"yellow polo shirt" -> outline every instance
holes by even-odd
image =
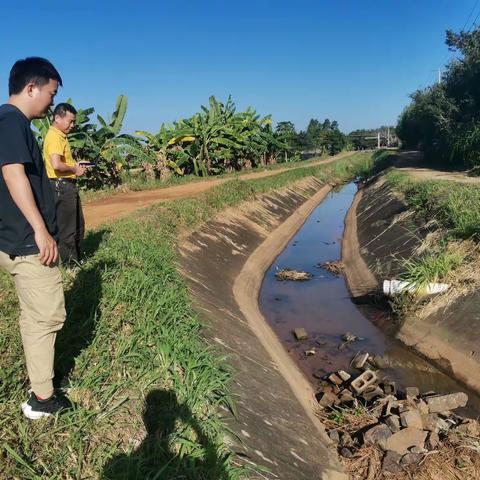
[[[50,155],[55,154],[61,155],[65,163],[70,166],[75,166],[76,164],[73,158],[68,140],[67,135],[51,125],[44,140],[43,149],[43,154],[48,178],[71,178],[75,179],[76,175],[72,173],[64,174],[55,171],[50,160]]]

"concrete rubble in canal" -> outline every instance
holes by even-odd
[[[477,421],[457,415],[451,411],[466,406],[469,397],[462,392],[439,395],[434,392],[420,393],[417,387],[408,387],[402,391],[397,391],[395,383],[390,381],[374,368],[375,361],[367,353],[360,355],[362,361],[357,363],[363,371],[358,374],[349,373],[341,370],[325,376],[319,387],[316,397],[320,408],[319,416],[324,419],[341,416],[346,409],[360,416],[365,413],[365,421],[359,420],[357,430],[347,434],[340,424],[335,427],[333,423],[326,422],[330,439],[336,444],[339,454],[345,459],[352,459],[363,446],[374,446],[380,453],[382,474],[395,474],[404,472],[406,468],[415,470],[424,460],[426,456],[442,447],[442,443],[449,433],[470,437],[480,449],[478,438],[480,431]]]

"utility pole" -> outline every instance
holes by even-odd
[[[442,69],[440,68],[438,68],[438,82],[440,85],[442,78]]]
[[[391,128],[387,127],[387,147],[391,146],[390,145],[390,129]]]
[[[377,146],[379,150],[380,148],[380,131],[378,131],[377,134]]]

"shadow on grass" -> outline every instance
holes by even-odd
[[[103,480],[182,479],[209,480],[228,480],[229,476],[225,468],[226,459],[219,456],[215,446],[201,428],[198,422],[187,407],[179,403],[174,392],[163,390],[153,390],[146,397],[143,414],[143,419],[147,435],[139,447],[129,455],[123,454],[113,458],[106,465],[101,476]],[[173,444],[179,444],[182,440],[187,450],[193,450],[187,437],[192,438],[189,434],[182,436],[182,432],[190,431],[201,446],[204,456],[182,455],[175,451]]]
[[[100,312],[98,308],[102,297],[102,273],[109,264],[101,261],[85,264],[78,272],[73,283],[65,293],[65,299],[67,318],[63,329],[59,332],[56,342],[55,367],[55,376],[54,383],[57,388],[64,382],[68,381],[68,377],[75,365],[75,360],[82,351],[89,346],[94,337],[95,326],[99,319]],[[86,261],[93,256],[107,233],[108,235],[108,230],[99,230],[87,234],[84,244]]]

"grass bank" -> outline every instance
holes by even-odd
[[[61,377],[69,377],[71,397],[78,405],[75,411],[56,418],[31,423],[22,418],[19,406],[26,396],[27,382],[18,327],[18,306],[10,277],[1,272],[0,278],[0,478],[23,479],[225,479],[248,478],[249,468],[239,465],[226,446],[225,435],[229,434],[222,420],[225,411],[234,411],[234,403],[229,393],[229,383],[232,376],[227,360],[210,348],[202,337],[202,327],[192,307],[187,290],[175,266],[177,238],[181,233],[194,228],[226,207],[236,206],[260,194],[279,188],[308,176],[314,176],[325,182],[342,182],[373,169],[375,162],[370,153],[363,153],[326,165],[289,170],[278,175],[248,182],[237,179],[217,187],[194,199],[179,200],[153,207],[132,218],[123,220],[89,233],[86,242],[88,261],[75,275],[64,274],[68,320],[57,341],[56,369]]]
[[[427,282],[446,282],[455,285],[458,294],[464,294],[478,282],[476,275],[472,275],[477,268],[472,269],[479,261],[480,221],[480,186],[449,181],[428,181],[416,179],[405,173],[393,170],[385,176],[390,187],[401,194],[408,206],[427,222],[431,233],[424,240],[414,257],[403,261],[404,273],[401,278],[424,287]]]

